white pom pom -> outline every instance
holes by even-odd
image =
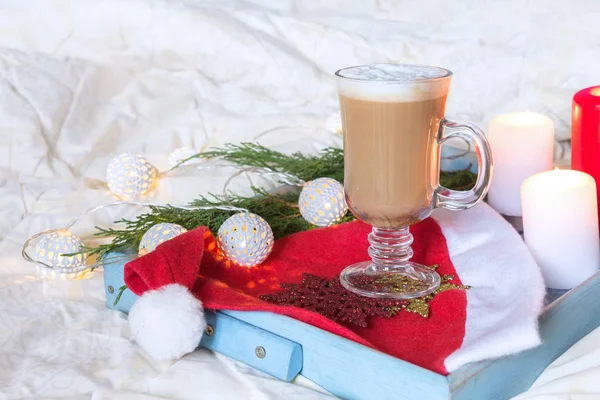
[[[129,315],[129,323],[133,338],[150,356],[157,360],[173,360],[193,351],[198,347],[203,333],[206,327],[206,323],[202,303],[190,293],[186,287],[178,284],[170,284],[155,290],[146,292],[134,304]]]

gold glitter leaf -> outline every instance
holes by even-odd
[[[416,313],[425,318],[429,316],[430,309],[429,302],[424,298],[416,298],[410,300],[406,308],[405,307],[406,311]]]

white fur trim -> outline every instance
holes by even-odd
[[[481,203],[466,211],[457,212],[437,209],[433,216],[440,226],[445,237],[452,262],[463,284],[473,286],[467,293],[467,315],[464,340],[460,348],[444,360],[447,371],[452,372],[468,363],[515,353],[537,346],[541,343],[537,325],[538,314],[542,311],[545,288],[540,271],[522,239],[509,223],[485,203]]]
[[[202,303],[190,293],[186,287],[178,284],[170,284],[155,290],[146,292],[134,303],[129,315],[129,323],[133,339],[152,357],[157,360],[173,360],[193,351],[197,348],[206,326],[206,322]]]

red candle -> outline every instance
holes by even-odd
[[[600,196],[600,86],[596,86],[581,90],[574,95],[572,106],[572,150],[571,165],[572,169],[582,171],[591,175],[596,181],[597,194]],[[600,215],[600,200],[599,203],[599,217]]]

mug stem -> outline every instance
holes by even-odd
[[[374,227],[368,237],[369,245],[368,253],[372,260],[372,267],[377,270],[384,271],[406,269],[413,254],[411,246],[413,242],[413,237],[408,227],[393,229],[386,229]]]
[[[355,293],[368,297],[407,299],[425,296],[435,291],[439,286],[441,282],[440,276],[431,268],[410,261],[413,255],[412,247],[413,237],[408,227],[392,229],[386,229],[373,227],[368,239],[370,246],[368,250],[371,260],[358,263],[350,266],[343,270],[340,276],[340,281],[345,288]]]

